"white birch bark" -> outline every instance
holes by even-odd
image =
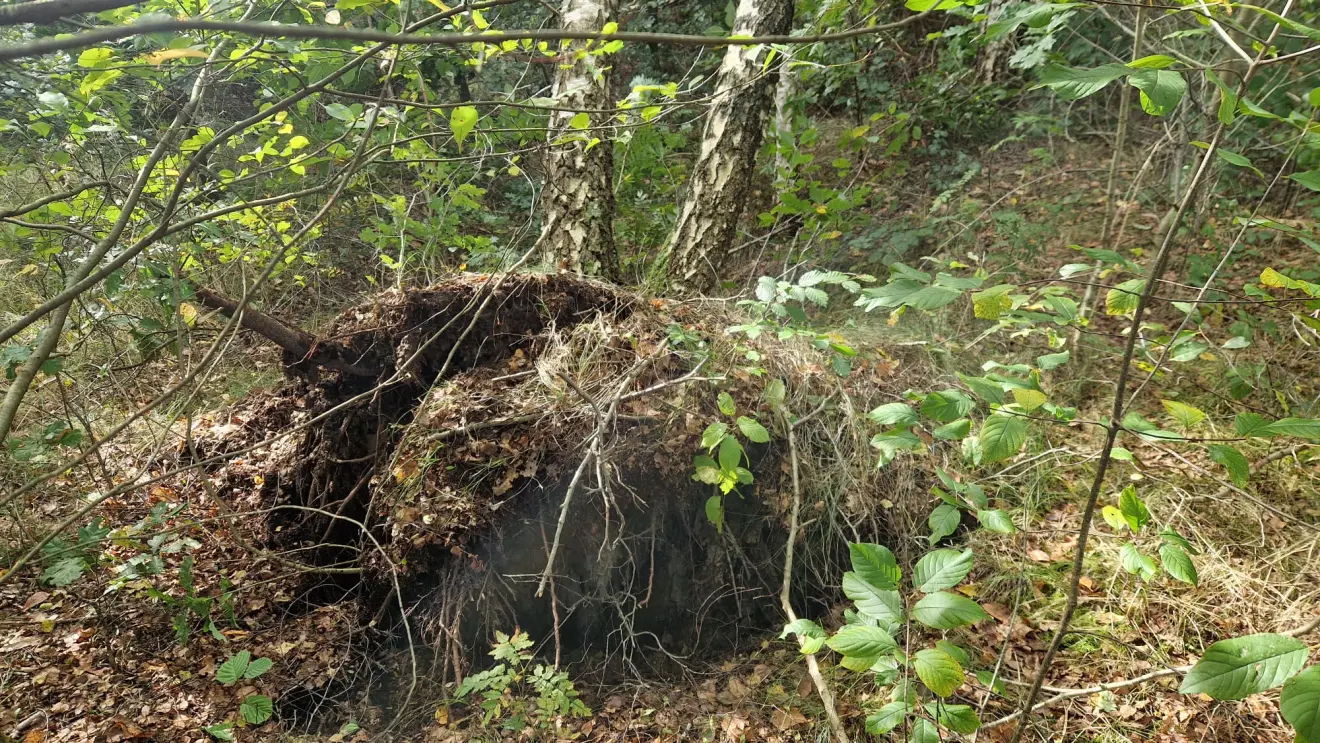
[[[612,141],[606,130],[593,128],[609,124],[609,114],[589,112],[590,129],[573,128],[573,111],[554,111],[550,116],[548,151],[544,161],[544,178],[540,204],[542,220],[539,251],[545,264],[555,270],[614,277],[618,269],[613,234],[614,207]],[[559,107],[582,109],[611,109],[605,57],[580,53],[585,49],[599,48],[600,43],[575,42],[560,52],[561,58],[554,80],[553,95]],[[615,12],[616,0],[564,0],[561,7],[563,30],[599,32]]]
[[[716,77],[714,96],[706,117],[700,146],[691,174],[686,195],[680,206],[676,224],[665,250],[666,268],[672,287],[682,292],[698,292],[715,285],[732,248],[749,193],[774,71],[763,69],[769,47],[728,47]],[[793,0],[738,0],[733,34],[748,36],[786,33],[792,21]]]

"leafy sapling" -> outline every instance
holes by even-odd
[[[272,700],[268,696],[260,694],[252,694],[245,697],[239,707],[237,720],[228,721],[208,726],[202,729],[218,741],[234,741],[234,728],[245,725],[254,726],[263,724],[272,717],[274,709]],[[253,659],[249,650],[241,650],[224,662],[216,671],[216,682],[228,687],[236,685],[241,681],[255,680],[273,668],[273,660],[264,657]]]
[[[874,735],[882,735],[906,725],[907,741],[941,741],[941,729],[964,735],[980,728],[980,720],[972,707],[948,702],[964,684],[965,671],[972,661],[968,653],[944,637],[922,648],[909,620],[942,633],[974,624],[990,617],[980,605],[956,590],[973,569],[974,558],[971,550],[935,549],[919,559],[905,587],[903,572],[891,550],[879,544],[850,543],[852,570],[843,575],[842,588],[855,607],[845,612],[846,624],[832,634],[811,620],[800,619],[786,626],[781,636],[796,634],[802,653],[814,653],[826,647],[841,655],[840,665],[855,672],[871,674],[877,684],[888,689],[887,703],[867,715],[866,729]]]

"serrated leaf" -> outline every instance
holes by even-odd
[[[730,393],[726,391],[721,391],[717,397],[717,406],[720,412],[727,416],[733,416],[736,412],[736,405]]]
[[[1049,87],[1061,97],[1072,100],[1083,98],[1096,93],[1110,83],[1132,72],[1125,64],[1107,64],[1096,68],[1070,68],[1054,65],[1044,68],[1040,73],[1038,87]]]
[[[968,705],[951,705],[941,704],[932,710],[928,709],[936,718],[940,725],[956,733],[966,735],[974,732],[980,728],[981,722],[974,709]]]
[[[1033,411],[1045,404],[1048,400],[1047,396],[1042,392],[1038,390],[1029,388],[1015,388],[1011,390],[1014,401],[1028,412]]]
[[[246,650],[241,650],[223,663],[216,671],[216,679],[219,683],[227,685],[232,684],[243,678],[251,659],[251,653]]]
[[[782,378],[773,378],[767,383],[763,396],[763,400],[772,407],[777,407],[783,404],[786,398],[786,385]]]
[[[877,588],[884,590],[897,590],[902,573],[892,552],[884,546],[868,543],[850,543],[849,548],[852,568],[859,578]]]
[[[923,717],[913,721],[907,743],[943,743],[940,736],[937,726],[929,720]]]
[[[78,580],[86,570],[87,566],[85,560],[80,557],[67,557],[56,561],[46,568],[41,575],[41,581],[49,585],[60,587],[69,585]]]
[[[251,661],[244,673],[242,678],[249,679],[255,679],[270,670],[273,666],[273,662],[270,658],[262,657]]]
[[[844,626],[833,636],[826,643],[830,648],[846,656],[861,658],[877,658],[897,649],[897,644],[890,635],[878,627],[859,624]]]
[[[917,652],[914,659],[914,667],[918,677],[925,686],[940,697],[948,698],[963,684],[963,667],[952,657],[939,649],[927,648]]]
[[[943,422],[950,422],[966,416],[973,408],[975,404],[971,398],[959,390],[950,389],[928,394],[923,400],[920,406],[921,414],[936,421]]]
[[[740,416],[737,420],[737,424],[741,432],[751,441],[757,443],[766,443],[770,441],[770,434],[762,424],[756,420],[746,416]]]
[[[259,725],[269,720],[273,713],[273,704],[271,699],[264,695],[251,695],[244,700],[240,706],[240,714],[249,725]]]
[[[1248,412],[1238,413],[1235,417],[1235,433],[1239,436],[1247,437],[1254,436],[1261,436],[1263,431],[1269,426],[1269,422],[1262,416],[1256,413]]]
[[[1128,485],[1121,493],[1119,499],[1119,510],[1134,534],[1139,532],[1151,520],[1151,515],[1147,507],[1137,494],[1134,485]]]
[[[918,591],[929,593],[954,587],[964,580],[973,567],[973,553],[970,549],[962,551],[947,549],[936,549],[924,555],[913,568],[913,582]]]
[[[894,402],[878,406],[867,414],[867,418],[880,425],[898,425],[907,426],[917,422],[918,416],[911,406],[905,403]]]
[[[724,439],[728,432],[728,425],[722,422],[716,422],[709,425],[703,432],[701,439],[701,445],[703,449],[712,450]]]
[[[1261,432],[1271,435],[1280,435],[1311,439],[1320,439],[1320,420],[1307,418],[1290,417],[1278,420],[1268,424]]]
[[[1107,315],[1124,315],[1135,311],[1146,285],[1146,279],[1133,279],[1122,282],[1107,292],[1105,300],[1106,311]]]
[[[879,736],[890,732],[903,722],[913,707],[905,701],[896,701],[886,704],[874,713],[866,717],[865,724],[865,729],[873,735]]]
[[[705,504],[705,513],[708,520],[716,528],[718,533],[722,533],[724,522],[723,496],[718,493],[709,497]]]
[[[954,533],[960,524],[961,512],[957,508],[946,503],[938,506],[934,509],[928,518],[928,525],[931,530],[929,540],[932,545],[941,539]]]
[[[721,469],[729,472],[733,471],[742,463],[744,452],[742,445],[733,436],[728,436],[720,441],[719,445],[717,458]]]
[[[1133,73],[1129,78],[1130,83],[1141,91],[1141,103],[1144,110],[1151,115],[1162,116],[1171,112],[1179,104],[1187,89],[1187,83],[1178,72],[1161,69],[1148,69]]]
[[[1287,177],[1312,191],[1320,191],[1320,170],[1311,170],[1292,174]]]
[[[1284,684],[1280,698],[1280,710],[1285,720],[1292,725],[1303,743],[1310,743],[1320,740],[1320,666],[1312,666],[1290,679]]]
[[[1243,487],[1247,485],[1250,473],[1250,466],[1248,460],[1235,448],[1228,445],[1212,444],[1208,446],[1210,458],[1215,462],[1225,467],[1228,471],[1233,482],[1239,487]]]
[[[1170,416],[1177,420],[1184,430],[1189,430],[1195,427],[1205,420],[1206,414],[1196,407],[1173,400],[1161,400],[1163,407]]]
[[[1037,358],[1037,365],[1044,371],[1052,370],[1068,362],[1071,357],[1071,352],[1066,350],[1058,353],[1042,355]]]
[[[979,604],[962,596],[944,592],[935,592],[924,597],[914,605],[911,611],[912,618],[931,628],[938,629],[951,629],[972,624],[985,619],[989,616]]]
[[[959,374],[960,380],[970,388],[972,392],[986,402],[994,404],[1002,404],[1005,400],[1005,393],[1003,387],[988,378],[980,377],[972,377]]]
[[[1016,532],[1016,528],[1010,516],[1002,510],[991,509],[977,511],[976,516],[980,522],[982,528],[995,533],[1012,534]]]
[[[858,611],[865,616],[874,618],[892,627],[901,625],[903,621],[902,599],[897,591],[881,589],[861,579],[856,573],[849,571],[843,575],[842,588],[846,596],[855,603]]]
[[[1120,550],[1121,563],[1124,570],[1133,575],[1138,575],[1145,580],[1153,578],[1157,572],[1156,565],[1152,559],[1140,552],[1134,543],[1128,542]]]
[[[828,637],[828,633],[816,623],[808,619],[800,618],[784,626],[779,638],[784,639],[790,634],[795,634],[799,642],[800,652],[805,655],[819,651]]]
[[[226,743],[231,743],[236,740],[233,731],[234,723],[219,723],[208,726],[202,728],[203,731],[217,740]]]
[[[1222,640],[1211,645],[1184,678],[1179,690],[1183,694],[1205,694],[1219,700],[1236,700],[1277,687],[1300,670],[1305,663],[1309,653],[1306,645],[1300,640],[1277,634],[1263,633]]]
[[[1194,585],[1198,585],[1199,578],[1193,561],[1181,547],[1167,543],[1160,546],[1161,563],[1169,575],[1180,581]]]
[[[1002,461],[1017,454],[1025,442],[1027,434],[1027,421],[1023,417],[1006,413],[997,413],[984,420],[979,437],[985,462],[990,463]]]
[[[965,438],[971,432],[971,419],[963,418],[947,424],[937,427],[931,431],[931,435],[936,439],[943,440],[957,440]]]

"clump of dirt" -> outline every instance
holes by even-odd
[[[340,316],[306,359],[290,359],[291,381],[283,390],[253,404],[221,438],[201,442],[214,451],[237,451],[279,433],[278,441],[226,467],[221,488],[238,508],[267,510],[267,547],[347,573],[309,576],[297,593],[307,610],[352,598],[360,626],[376,628],[376,653],[396,675],[375,688],[373,706],[408,713],[407,702],[442,697],[475,665],[481,665],[495,631],[526,630],[545,657],[637,677],[681,671],[705,650],[745,647],[782,623],[779,600],[790,488],[781,436],[764,445],[747,442],[746,463],[756,479],[724,497],[722,524],[711,523],[706,506],[713,489],[691,477],[704,429],[721,416],[710,381],[737,399],[738,411],[775,430],[779,414],[761,399],[767,377],[780,376],[805,396],[830,362],[808,346],[779,343],[773,364],[724,334],[723,310],[647,301],[606,285],[573,276],[512,276],[502,280],[468,275],[422,291],[389,292]],[[879,508],[914,487],[901,466],[876,475],[863,432],[832,424],[828,433],[802,438],[804,460],[858,460],[807,486],[811,515],[801,537],[811,542],[814,563],[799,563],[794,600],[827,612],[818,589],[846,558],[848,536],[875,530]],[[847,382],[828,377],[861,404],[889,391],[897,361],[862,355]],[[834,392],[792,400],[804,410],[832,400]]]

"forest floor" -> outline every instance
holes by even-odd
[[[298,732],[295,719],[231,731],[240,740],[367,741],[388,723],[385,712],[351,696],[364,669],[354,655],[359,621],[343,604],[290,613],[307,584],[240,546],[261,541],[260,528],[212,530],[190,528],[171,535],[198,565],[231,575],[233,605],[205,607],[237,621],[200,629],[188,603],[148,595],[108,576],[59,588],[14,580],[0,591],[0,740],[43,741],[212,740],[203,728],[235,717],[243,699],[294,687],[321,690],[318,705],[299,702],[307,715],[354,713],[352,723],[316,736]],[[1052,695],[1123,680],[1192,661],[1207,644],[1221,637],[1291,628],[1320,612],[1315,550],[1320,542],[1320,472],[1296,456],[1259,464],[1248,493],[1220,486],[1210,463],[1154,444],[1138,443],[1120,477],[1141,483],[1157,524],[1173,527],[1199,546],[1200,588],[1169,581],[1139,582],[1120,569],[1119,532],[1099,523],[1083,581],[1082,608],[1049,682]],[[979,564],[970,588],[994,618],[962,631],[959,644],[977,649],[976,666],[1001,668],[1010,688],[1032,677],[1063,605],[1057,588],[1064,582],[1098,439],[1083,426],[1046,432],[989,483],[1020,517],[1018,535],[968,534]],[[567,738],[618,741],[797,741],[829,739],[819,703],[793,642],[768,634],[757,648],[692,664],[681,677],[595,685],[585,678],[578,685],[592,714],[560,730]],[[1084,260],[1069,245],[1098,239],[1104,179],[1083,147],[1050,163],[1017,150],[994,156],[966,194],[984,213],[954,238],[1027,279],[1053,276],[1059,265]],[[1091,742],[1292,741],[1271,694],[1232,703],[1179,695],[1172,676],[1115,690],[1079,693],[1039,714],[1040,740]],[[927,355],[932,378],[948,377],[971,362],[965,349],[977,342],[993,346],[1005,363],[1040,352],[996,337],[979,342],[968,321],[888,326],[880,319],[844,333],[863,346],[915,345]],[[106,524],[160,530],[181,522],[162,504],[178,502],[180,494],[161,484],[105,503]],[[1084,364],[1071,365],[1049,381],[1069,393],[1082,418],[1102,418],[1108,405],[1103,368],[1113,363],[1101,349]],[[534,739],[535,734],[480,730],[470,707],[441,705],[411,740]],[[840,714],[858,732],[876,689],[825,659],[825,673],[839,693]],[[237,642],[275,665],[266,675],[222,685],[215,676]],[[1128,204],[1122,248],[1140,254],[1162,215],[1160,208]],[[1012,712],[1015,693],[969,683],[960,695],[989,722]],[[116,478],[114,473],[78,474],[54,483],[41,519],[57,519],[56,495],[76,493],[92,477]],[[223,432],[248,422],[235,407],[199,418],[198,435]],[[1230,268],[1230,284],[1258,274],[1267,258],[1256,252]],[[1159,382],[1185,390],[1212,387],[1193,370]],[[980,732],[980,739],[1003,743],[1014,727],[1006,723]],[[276,357],[256,350],[247,363],[275,367]],[[1186,262],[1199,261],[1200,245],[1192,239]],[[922,212],[875,216],[876,224]],[[127,446],[111,456],[141,456]],[[1094,331],[1114,331],[1101,319]],[[203,517],[222,515],[214,506]]]

